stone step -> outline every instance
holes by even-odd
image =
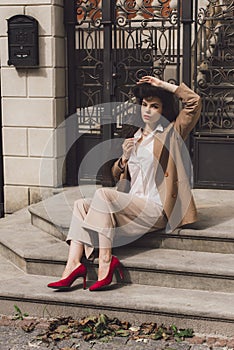
[[[6,280],[0,286],[1,313],[10,314],[14,311],[14,303],[24,312],[26,312],[31,316],[43,317],[47,315],[51,317],[71,316],[77,318],[104,313],[111,317],[117,317],[123,320],[128,320],[134,324],[138,324],[144,322],[155,322],[159,324],[163,323],[167,326],[175,324],[180,328],[193,328],[194,331],[200,333],[233,336],[234,328],[234,312],[233,293],[213,292],[175,288],[168,288],[156,286],[148,286],[137,284],[126,285],[112,284],[102,291],[96,292],[81,289],[81,285],[78,280],[76,287],[68,292],[58,292],[48,289],[47,285],[51,278],[47,276],[26,275],[21,277]],[[88,286],[93,282],[90,281]]]
[[[94,194],[96,188],[101,186],[89,185],[84,185],[82,186],[65,189],[63,192],[52,197],[50,197],[36,204],[34,204],[29,207],[29,211],[31,215],[31,221],[33,225],[50,234],[62,240],[66,238],[71,219],[73,208],[74,201],[79,198],[84,197],[92,197]]]
[[[151,285],[155,285],[167,287],[179,287],[205,290],[230,292],[234,290],[234,254],[227,254],[176,250],[174,249],[148,248],[130,246],[124,247],[114,248],[114,253],[118,256],[124,266],[125,283],[129,283]],[[67,259],[68,247],[66,243],[31,225],[29,215],[26,211],[20,215],[11,216],[11,226],[7,220],[3,220],[0,230],[0,253],[28,274],[47,275],[60,277]],[[97,260],[94,264],[89,264],[89,279],[97,279]]]
[[[142,238],[134,242],[134,246],[147,247],[159,247],[169,249],[175,249],[221,253],[234,254],[234,219],[233,215],[234,209],[234,191],[220,190],[203,190],[195,189],[194,195],[198,208],[199,218],[198,222],[189,227],[177,230],[171,234],[160,231],[147,234]],[[32,224],[58,238],[64,240],[67,234],[71,218],[74,202],[77,198],[86,197],[92,197],[94,192],[97,187],[93,185],[86,185],[68,189],[53,197],[47,199],[37,204],[33,205],[29,208],[31,215]]]
[[[30,221],[30,215],[27,208],[0,220],[1,221],[0,232],[0,254],[17,266],[26,273],[43,274],[41,275],[51,274],[50,270],[52,266],[52,271],[59,267],[58,275],[62,272],[68,252],[68,246],[65,242],[58,239],[32,225]]]

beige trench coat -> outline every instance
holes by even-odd
[[[201,112],[201,98],[183,83],[175,90],[175,95],[182,100],[183,108],[176,119],[166,127],[162,133],[155,133],[154,150],[154,156],[157,161],[155,162],[156,172],[155,180],[168,222],[166,232],[170,232],[180,226],[197,221],[197,211],[191,191],[190,174],[188,170],[190,161],[189,155],[186,147],[184,141],[194,127],[198,120]],[[130,188],[129,185],[130,177],[127,165],[124,171],[118,166],[119,160],[117,160],[111,169],[113,177],[119,191],[128,192]]]

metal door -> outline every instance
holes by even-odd
[[[188,144],[194,164],[195,187],[218,188],[234,188],[234,125],[233,121],[234,71],[234,0],[199,0],[195,1],[179,0],[83,0],[73,1],[65,0],[65,20],[68,36],[69,114],[77,113],[68,136],[69,139],[77,139],[79,132],[83,133],[68,153],[67,183],[72,184],[77,183],[76,175],[84,155],[97,144],[114,136],[117,129],[122,127],[121,112],[118,118],[113,118],[111,111],[106,108],[105,102],[123,102],[131,99],[133,87],[138,78],[146,74],[153,74],[165,80],[173,81],[178,84],[182,80],[197,91],[201,95],[203,104],[201,118]],[[90,181],[94,175],[84,169],[82,177]]]
[[[138,1],[114,0],[79,0],[75,1],[65,0],[65,21],[68,35],[69,103],[69,115],[77,113],[77,120],[73,120],[71,129],[68,136],[69,140],[78,139],[68,153],[67,183],[74,185],[77,181],[77,172],[83,157],[93,147],[102,141],[107,140],[115,136],[116,132],[122,125],[122,117],[121,113],[114,117],[109,103],[131,101],[133,87],[141,76],[148,74],[153,74],[163,79],[180,84],[182,68],[182,51],[180,7],[180,1],[158,0],[142,0]],[[80,178],[96,181],[96,177],[86,168]],[[186,70],[187,81],[191,78],[188,70]],[[191,22],[185,19],[185,25]],[[173,1],[175,8],[170,7]]]
[[[203,105],[201,117],[195,131],[193,139],[195,179],[195,187],[234,189],[234,0],[199,0],[195,2],[195,38],[193,47],[194,51],[194,86],[202,98]]]

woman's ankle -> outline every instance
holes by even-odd
[[[77,262],[76,260],[75,262],[71,262],[67,263],[67,264],[63,272],[62,277],[63,278],[65,278],[73,272],[71,271],[73,271],[81,265],[81,262],[79,261]]]
[[[112,254],[106,253],[108,254],[106,254],[99,256],[99,265],[100,263],[103,264],[109,264],[111,262]]]

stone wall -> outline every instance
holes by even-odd
[[[4,179],[5,211],[9,213],[41,199],[42,196],[50,195],[55,187],[61,186],[63,182],[62,167],[64,158],[65,138],[61,131],[58,138],[54,136],[56,128],[64,119],[66,107],[65,69],[65,37],[63,21],[63,0],[0,0],[0,50],[1,72],[2,113],[3,135]],[[17,69],[13,66],[8,66],[8,52],[7,19],[18,14],[31,15],[39,21],[39,68]]]

